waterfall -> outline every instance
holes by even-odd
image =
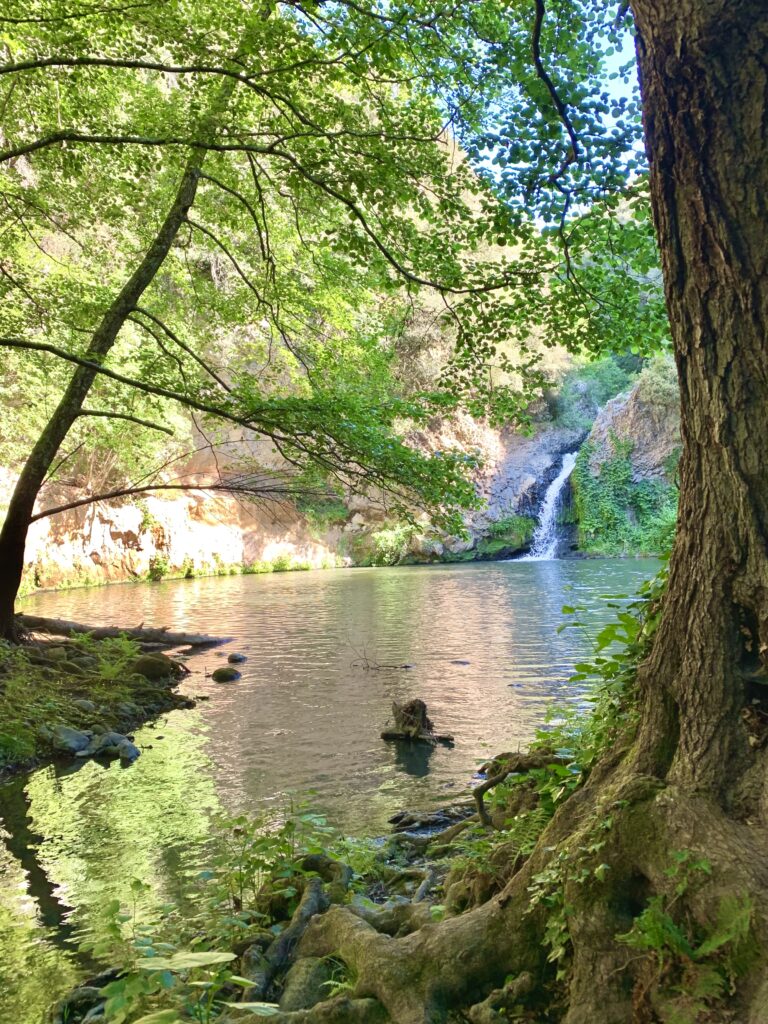
[[[550,560],[555,559],[559,540],[557,530],[557,515],[563,490],[576,462],[577,452],[564,454],[560,472],[547,488],[539,513],[537,525],[533,535],[530,553],[518,560]]]

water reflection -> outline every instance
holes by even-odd
[[[313,803],[343,829],[360,834],[381,832],[396,809],[440,805],[466,789],[478,764],[489,753],[528,742],[552,700],[579,698],[567,681],[572,664],[584,654],[585,639],[574,631],[556,633],[563,603],[585,605],[584,620],[595,625],[607,619],[600,593],[632,590],[655,570],[655,562],[551,561],[437,567],[282,574],[115,587],[40,596],[26,603],[40,613],[96,622],[163,624],[236,637],[229,648],[192,657],[187,692],[209,698],[191,712],[176,712],[136,735],[144,754],[129,770],[90,762],[75,772],[46,768],[0,789],[0,812],[7,834],[0,851],[0,1020],[37,1024],[42,1006],[70,984],[79,968],[67,942],[73,928],[94,924],[97,909],[111,898],[128,902],[132,878],[149,882],[153,891],[137,909],[144,920],[155,916],[165,901],[184,901],[189,875],[205,863],[212,812],[281,807],[295,794],[314,790]],[[426,701],[437,730],[455,735],[455,747],[399,746],[378,739],[393,702],[418,696]],[[230,649],[247,655],[238,684],[216,685],[208,676]]]

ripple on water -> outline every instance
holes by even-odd
[[[573,663],[585,654],[585,639],[574,629],[557,634],[563,604],[586,605],[585,620],[596,626],[608,616],[599,594],[631,591],[657,569],[654,561],[576,560],[278,574],[119,586],[36,596],[25,603],[38,613],[97,623],[135,624],[139,621],[234,637],[225,649],[201,652],[190,659],[186,692],[209,697],[192,712],[177,712],[136,734],[144,755],[129,769],[88,763],[75,772],[48,768],[0,789],[0,812],[7,835],[0,847],[0,1020],[38,1024],[41,1007],[70,984],[80,969],[66,928],[94,922],[95,910],[111,897],[127,902],[132,877],[153,885],[140,914],[151,917],[166,900],[183,900],[190,872],[205,863],[212,814],[284,807],[293,794],[313,792],[313,801],[339,828],[364,835],[384,832],[387,818],[399,808],[434,806],[465,791],[479,763],[490,753],[527,743],[553,700],[578,699],[581,693],[567,682]],[[456,747],[402,749],[378,739],[392,702],[415,696],[425,699],[438,729],[455,734]],[[239,682],[218,685],[208,677],[231,650],[247,655]]]

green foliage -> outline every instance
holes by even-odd
[[[96,720],[107,728],[118,728],[121,721],[121,703],[130,702],[141,708],[145,703],[157,704],[159,697],[156,687],[148,688],[146,680],[127,671],[129,665],[139,652],[138,644],[130,638],[120,637],[96,641],[86,634],[63,642],[67,656],[53,660],[46,659],[45,651],[16,647],[0,642],[0,769],[54,753],[51,744],[52,731],[60,724],[83,730],[93,728]],[[97,713],[82,708],[78,702],[85,698],[98,706]]]
[[[694,1024],[716,1010],[733,990],[735,980],[747,970],[753,957],[750,937],[753,909],[749,898],[723,897],[719,904],[716,919],[710,928],[702,927],[680,901],[692,889],[699,888],[712,872],[706,859],[694,859],[689,850],[672,853],[672,863],[665,873],[674,885],[670,892],[653,895],[635,920],[631,930],[616,937],[631,948],[646,954],[655,969],[656,983],[653,1001],[663,1021],[669,1024]]]
[[[169,560],[166,555],[155,555],[150,558],[148,573],[148,580],[158,582],[167,576],[171,568]]]
[[[575,510],[579,528],[579,543],[582,550],[602,554],[656,554],[669,550],[676,525],[678,492],[674,484],[653,480],[633,481],[630,457],[633,442],[611,435],[612,453],[600,463],[598,474],[594,476],[589,465],[596,451],[589,441],[580,450],[572,476]]]
[[[325,959],[332,965],[332,976],[330,980],[324,983],[327,991],[327,998],[331,998],[354,990],[358,980],[356,972],[348,965],[344,961],[337,957],[329,957]]]
[[[162,922],[140,924],[137,911],[146,886],[139,879],[132,882],[133,906],[124,909],[115,901],[104,907],[103,919],[82,935],[81,947],[95,956],[106,957],[124,970],[121,976],[102,990],[107,997],[104,1019],[107,1024],[136,1024],[145,1019],[191,1020],[208,1024],[232,1006],[262,1017],[275,1013],[275,1004],[232,1002],[232,986],[247,989],[252,983],[232,972],[233,945],[246,944],[250,936],[269,930],[278,935],[298,903],[301,883],[311,874],[300,865],[305,855],[324,852],[350,854],[368,866],[372,844],[338,839],[324,818],[300,807],[288,809],[285,814],[252,819],[244,816],[219,821],[208,868],[191,881],[183,900],[185,908],[166,906]],[[329,984],[330,995],[353,988],[355,979],[342,961],[331,958],[338,968]]]
[[[416,525],[405,522],[386,526],[381,529],[355,538],[352,543],[351,552],[355,564],[363,566],[390,566],[399,564],[408,559],[411,542],[418,532]]]
[[[634,684],[638,666],[647,655],[661,617],[661,608],[667,581],[666,565],[657,575],[642,586],[634,599],[627,601],[626,595],[615,595],[609,606],[616,609],[616,618],[592,636],[578,617],[584,608],[566,605],[562,610],[572,620],[559,627],[580,629],[591,643],[594,651],[592,658],[576,665],[571,682],[587,687],[586,701],[579,707],[559,706],[548,712],[549,725],[537,732],[537,738],[531,749],[552,750],[569,761],[555,773],[548,768],[536,782],[545,807],[555,808],[579,787],[602,756],[619,742],[629,741],[637,722]],[[532,908],[542,905],[548,908],[544,944],[549,950],[548,960],[557,965],[557,978],[562,979],[566,973],[570,943],[568,919],[572,911],[565,894],[568,882],[601,884],[611,867],[602,861],[600,854],[605,844],[605,834],[614,827],[614,807],[603,807],[590,826],[583,827],[574,843],[566,844],[552,859],[545,869],[533,877],[529,888]]]
[[[592,646],[592,657],[576,664],[570,682],[586,689],[585,705],[577,707],[558,705],[548,712],[549,724],[538,732],[533,749],[555,750],[572,758],[572,764],[584,773],[588,772],[623,733],[631,732],[635,724],[634,684],[638,665],[647,655],[661,618],[662,604],[668,576],[665,563],[657,575],[642,585],[630,601],[626,595],[615,595],[607,604],[616,611],[615,618],[593,635],[578,617],[585,609],[580,606],[564,606],[563,613],[569,618],[558,629],[578,629]]]
[[[637,377],[640,361],[634,358],[607,356],[576,367],[565,374],[557,390],[547,394],[548,404],[554,420],[560,426],[571,429],[588,430],[599,411],[608,400],[627,390]]]
[[[478,556],[492,557],[506,552],[510,552],[522,549],[531,541],[536,524],[532,517],[511,514],[492,523],[489,528],[487,535],[478,542],[476,550]]]
[[[677,409],[680,399],[680,395],[675,363],[672,355],[668,353],[649,360],[638,377],[638,390],[640,399],[647,405],[660,405]]]

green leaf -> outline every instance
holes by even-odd
[[[141,1017],[135,1024],[181,1024],[178,1012],[174,1008],[157,1011]]]
[[[277,1004],[262,1002],[249,1002],[241,1003],[227,1002],[223,1004],[230,1008],[238,1010],[244,1010],[258,1016],[272,1016],[279,1012],[279,1005]]]
[[[154,957],[150,958],[140,958],[137,962],[137,968],[144,970],[169,970],[175,972],[228,963],[236,959],[236,955],[230,952],[208,951],[201,952],[181,951],[169,958]]]

